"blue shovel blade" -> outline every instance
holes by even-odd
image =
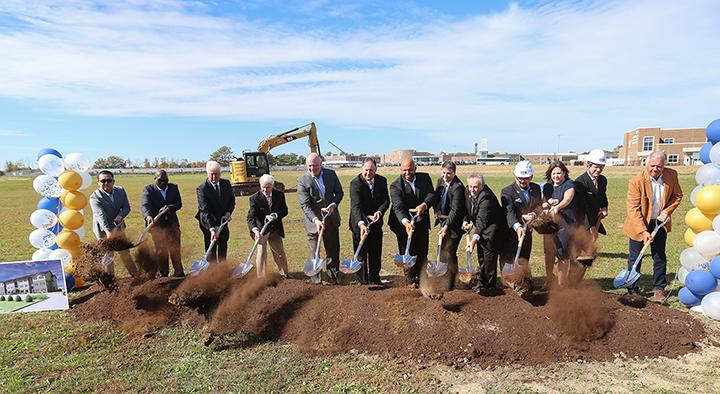
[[[404,255],[403,258],[403,263],[409,268],[413,267],[415,264],[417,260],[417,257],[415,256]]]
[[[447,264],[446,264],[442,262],[432,262],[427,265],[426,270],[429,277],[439,277],[444,275],[447,271]]]
[[[342,273],[347,274],[353,274],[359,271],[362,267],[362,263],[358,260],[344,259],[341,263],[339,268]]]
[[[236,267],[233,271],[232,276],[235,280],[236,279],[243,277],[249,273],[253,267],[253,265],[248,263],[243,263]]]
[[[303,269],[303,271],[308,277],[312,277],[317,275],[321,272],[321,268],[316,268],[315,263],[315,259],[309,259],[306,263]]]
[[[200,272],[208,268],[209,264],[210,263],[204,260],[195,260],[191,266],[189,270],[189,274],[195,276],[193,275],[197,275]]]
[[[632,270],[629,271],[626,269],[620,272],[614,279],[613,284],[615,288],[626,288],[630,287],[640,278],[640,274],[636,271]]]

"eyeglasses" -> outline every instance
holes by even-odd
[[[102,179],[98,181],[103,184],[108,183],[113,183],[114,181],[114,179]]]

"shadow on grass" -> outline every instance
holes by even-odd
[[[614,259],[619,259],[625,261],[627,261],[628,255],[628,253],[611,252],[600,252],[599,254],[598,252],[598,257]]]

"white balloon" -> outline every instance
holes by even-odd
[[[699,265],[707,263],[707,261],[693,246],[682,251],[680,255],[680,263],[687,271],[691,271],[695,269]]]
[[[712,224],[714,231],[720,234],[720,214],[713,219]]]
[[[63,268],[64,268],[69,264],[72,262],[72,255],[67,251],[63,249],[57,249],[53,251],[49,254],[49,259],[54,260],[60,260],[62,264]]]
[[[48,154],[41,156],[38,160],[38,166],[41,171],[45,174],[50,176],[55,177],[59,176],[64,170],[64,165],[62,159],[52,154]]]
[[[89,161],[85,158],[83,154],[79,153],[71,153],[66,155],[65,154],[64,162],[66,168],[79,173],[88,171],[90,167]]]
[[[714,144],[710,151],[709,156],[710,159],[712,163],[716,165],[720,165],[720,142]]]
[[[80,190],[82,190],[86,189],[91,186],[93,182],[92,179],[91,175],[86,171],[82,172],[79,172],[80,177],[81,175],[82,180],[82,184],[80,188]]]
[[[697,305],[690,308],[691,311],[697,313],[704,315],[705,315],[703,309],[701,305]]]
[[[720,184],[720,166],[716,165],[712,163],[708,163],[699,168],[696,173],[696,182],[700,185],[716,185]]]
[[[715,320],[720,320],[720,292],[713,292],[703,297],[701,303],[703,310],[704,314],[710,317]]]
[[[35,191],[45,197],[52,197],[56,198],[60,196],[62,192],[62,189],[57,180],[53,176],[47,175],[40,175],[33,180],[33,187]]]
[[[55,235],[50,231],[46,229],[36,229],[30,233],[29,237],[29,241],[32,246],[38,249],[47,248],[51,247],[55,242]]]
[[[51,211],[44,209],[37,209],[32,213],[30,217],[30,221],[32,225],[39,229],[48,229],[54,226],[58,221],[58,216]]]
[[[677,273],[677,277],[678,283],[679,281],[681,285],[685,286],[685,279],[688,273],[689,273],[687,269],[685,267],[681,266],[678,271]]]
[[[37,261],[48,260],[49,256],[52,251],[49,249],[43,248],[35,251],[32,256],[32,261]]]
[[[81,239],[83,238],[86,232],[84,226],[72,231],[74,231],[80,238]]]
[[[703,186],[699,185],[698,185],[691,191],[690,200],[692,205],[695,207],[696,205],[695,201],[697,193],[701,190]]]
[[[702,231],[695,237],[693,246],[702,256],[708,260],[712,259],[716,255],[720,254],[720,234],[714,231]]]

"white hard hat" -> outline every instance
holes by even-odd
[[[517,163],[514,170],[514,175],[519,178],[528,178],[533,176],[533,170],[531,162],[527,160],[524,160]]]
[[[606,165],[606,156],[604,150],[600,149],[592,149],[594,150],[590,151],[587,157],[587,161],[594,164],[602,165]]]

